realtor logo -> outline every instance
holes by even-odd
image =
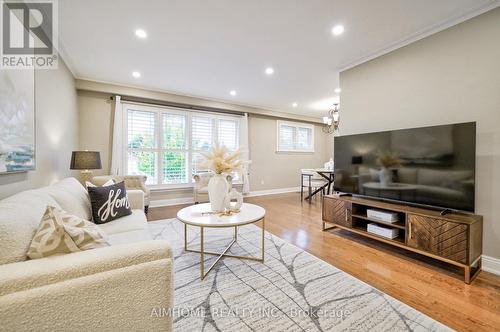
[[[2,50],[0,68],[5,69],[53,69],[57,68],[57,62],[58,58],[56,50],[57,36],[57,26],[56,22],[57,14],[56,7],[57,3],[52,0],[33,0],[25,2],[10,0],[2,0],[1,3],[2,32],[1,33]]]

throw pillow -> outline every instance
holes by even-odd
[[[71,215],[66,212],[51,206],[48,206],[43,216],[38,229],[35,234],[29,248],[27,255],[29,258],[34,259],[63,254],[107,246],[110,246],[106,240],[106,234],[97,226],[79,217]]]
[[[91,222],[70,214],[64,211],[58,211],[63,222],[63,226],[66,233],[69,234],[72,239],[81,251],[86,250],[110,246],[107,240],[107,234],[97,225]]]
[[[127,215],[131,215],[132,211],[127,196],[124,181],[110,186],[102,187],[88,187],[92,208],[93,220],[96,224],[100,224],[109,222]]]
[[[102,185],[101,187],[104,187],[112,185],[115,183],[111,178],[110,180],[109,180]],[[92,187],[99,187],[97,186],[92,183],[88,181],[85,181],[85,185],[87,188]]]

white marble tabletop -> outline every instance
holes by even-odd
[[[228,216],[220,216],[217,214],[208,214],[211,210],[210,203],[206,203],[202,204],[197,204],[181,209],[177,214],[177,218],[182,222],[190,225],[202,227],[230,227],[239,226],[256,222],[264,218],[265,214],[265,209],[256,205],[247,203],[243,203],[239,212]]]

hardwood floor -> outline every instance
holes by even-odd
[[[263,206],[266,210],[266,230],[275,235],[301,248],[348,273],[456,330],[465,331],[489,331],[500,330],[500,277],[483,271],[469,286],[463,282],[461,271],[417,254],[412,253],[340,230],[321,231],[321,203],[319,199],[310,205],[306,202],[301,205],[299,193],[287,194],[263,196],[245,199],[245,201]],[[171,218],[175,217],[178,210],[185,206],[172,206],[150,209],[148,219],[153,220]]]

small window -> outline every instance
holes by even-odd
[[[314,152],[314,126],[308,124],[282,121],[277,121],[277,152]]]

